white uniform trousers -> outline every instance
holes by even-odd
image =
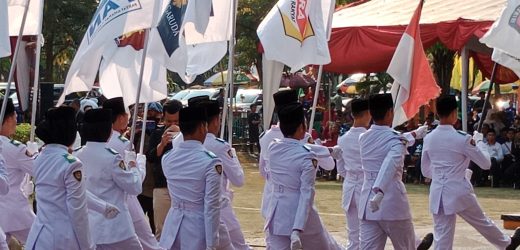
[[[136,234],[140,242],[143,249],[146,250],[159,250],[163,249],[159,245],[157,240],[153,234],[149,223],[147,220],[137,199],[137,196],[129,195],[127,201],[129,210],[141,210],[139,211],[130,211],[130,215],[131,215]]]
[[[302,243],[303,249],[330,250],[342,250],[343,248],[339,245],[326,230],[322,230],[324,231],[312,235],[300,234],[300,238]],[[291,243],[290,236],[273,235],[269,233],[265,235],[268,237],[267,244],[267,249],[278,250],[290,250]]]
[[[153,193],[153,199],[154,221],[156,230],[155,235],[158,241],[160,240],[161,234],[163,230],[165,220],[169,210],[171,206],[171,200],[168,189],[166,188],[154,188]]]
[[[221,208],[220,213],[221,220],[226,226],[228,230],[230,239],[233,246],[235,250],[247,250],[251,248],[246,244],[245,239],[240,227],[239,221],[238,221],[231,205],[231,201],[227,201],[225,205]]]
[[[30,231],[30,228],[26,229],[17,231],[6,232],[6,236],[8,240],[11,236],[17,239],[20,243],[20,244],[25,245],[26,242]]]
[[[439,214],[433,214],[434,228],[434,249],[439,250],[452,249],[453,245],[456,221],[456,215],[458,215],[477,230],[482,236],[498,249],[505,249],[511,242],[510,237],[504,234],[483,212],[480,206],[471,206],[466,209],[456,214],[446,215],[444,213],[442,205],[439,209]]]
[[[408,219],[406,220],[399,220],[391,221],[383,220],[379,221],[369,220],[361,220],[360,225],[361,244],[360,245],[360,249],[365,250],[384,250],[387,238],[388,236],[392,242],[393,249],[398,250],[414,250],[416,245],[415,236],[412,220]]]
[[[358,209],[357,205],[355,201],[351,201],[349,206],[347,210],[345,211],[346,215],[347,223],[347,235],[348,241],[347,245],[346,250],[359,250],[360,244],[359,234],[360,226],[360,221],[358,215]]]
[[[138,238],[134,234],[134,236],[128,239],[119,242],[108,244],[100,244],[96,245],[96,249],[99,250],[111,250],[128,249],[132,249],[139,250],[143,249],[140,243]]]

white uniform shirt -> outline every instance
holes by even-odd
[[[440,125],[427,135],[424,140],[421,162],[421,168],[424,176],[432,179],[429,198],[430,202],[430,209],[433,214],[438,214],[441,206],[443,207],[444,214],[449,215],[462,211],[471,206],[479,205],[473,192],[473,188],[469,181],[465,179],[465,172],[471,160],[483,169],[489,169],[491,164],[490,159],[476,147],[470,135],[463,132],[457,131],[451,125]]]
[[[34,156],[32,157],[28,156],[26,146],[18,141],[12,140],[4,136],[0,136],[0,141],[2,144],[2,151],[1,153],[5,161],[5,166],[7,174],[9,187],[9,192],[5,195],[0,195],[0,223],[0,227],[2,227],[5,232],[9,232],[29,229],[34,221],[35,216],[29,203],[27,198],[23,193],[21,187],[23,181],[26,174],[32,175],[33,173]]]
[[[345,178],[343,185],[343,207],[346,211],[350,207],[351,201],[355,198],[359,199],[363,182],[363,173],[359,143],[359,138],[361,134],[367,131],[364,127],[353,127],[351,129],[338,139],[338,145],[341,149],[342,153],[342,161],[338,161],[338,173]],[[359,203],[359,200],[355,200],[356,204]]]
[[[268,150],[268,154],[273,191],[272,198],[267,214],[265,229],[274,235],[287,236],[291,235],[293,230],[302,230],[304,234],[315,234],[323,231],[322,224],[317,212],[314,208],[315,180],[317,161],[313,152],[298,140],[287,138],[272,142]]]
[[[106,219],[103,214],[89,210],[89,217],[91,233],[93,240],[95,244],[107,244],[116,243],[130,238],[135,235],[135,231],[126,202],[126,194],[136,195],[142,192],[141,180],[138,170],[135,168],[128,169],[119,153],[112,149],[106,147],[106,143],[96,142],[87,142],[85,146],[73,153],[82,161],[84,168],[84,177],[87,190],[99,198],[116,206],[121,211],[114,219]]]
[[[406,146],[408,142],[404,140],[401,134],[387,126],[372,125],[369,130],[361,135],[359,141],[361,158],[364,174],[364,180],[360,198],[359,211],[360,219],[373,220],[403,220],[412,219],[405,187],[402,178],[404,161],[404,157],[406,153]],[[373,191],[376,187],[384,192],[384,196],[379,210],[373,213],[368,206],[368,202],[375,194]],[[381,184],[376,186],[376,182]]]
[[[8,193],[9,191],[9,186],[7,172],[5,166],[5,162],[4,158],[0,155],[0,195],[4,195]],[[1,146],[0,147],[0,151],[1,153]],[[1,145],[1,141],[0,144]]]
[[[502,150],[504,156],[510,154],[508,155],[512,155],[512,142],[508,141],[504,142],[506,143],[501,144]]]
[[[180,143],[177,147],[166,153],[162,159],[163,172],[167,180],[169,193],[171,198],[172,205],[166,217],[160,243],[163,248],[171,249],[176,240],[180,245],[180,249],[204,249],[208,247],[216,247],[218,243],[218,230],[220,222],[220,190],[222,167],[222,162],[212,153],[206,150],[200,142],[189,140]]]
[[[65,250],[82,249],[95,249],[93,242],[91,240],[89,226],[86,191],[84,180],[82,180],[83,167],[81,162],[76,158],[68,153],[68,148],[64,146],[55,144],[50,144],[45,147],[35,162],[34,173],[38,214],[31,228],[26,245],[26,249],[53,249],[57,250],[61,249]]]
[[[484,145],[484,148],[486,148],[491,158],[495,158],[498,162],[501,162],[503,160],[504,156],[502,146],[500,143],[496,142],[492,145],[486,142]]]

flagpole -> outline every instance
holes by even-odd
[[[228,100],[227,102],[228,96],[228,85],[227,80],[225,84],[224,82],[223,69],[224,68],[221,61],[220,65],[221,64],[220,70],[221,72],[221,82],[223,83],[224,87],[224,103],[223,108],[221,125],[220,132],[220,138],[224,140],[225,126],[227,119],[228,105],[227,107]]]
[[[482,108],[482,115],[478,124],[477,131],[480,132],[481,132],[482,127],[487,115],[487,105],[489,102],[489,101],[493,87],[496,75],[496,72],[499,65],[495,61],[492,72],[489,87],[486,96],[485,101]]]
[[[0,116],[0,130],[2,127],[8,98],[10,94],[11,83],[12,83],[18,55],[19,54],[20,46],[26,21],[31,0],[27,0],[26,5],[23,16],[21,25],[17,39],[15,50],[11,64],[6,90],[5,90],[3,102],[1,107]]]
[[[131,143],[134,143],[136,126],[137,118],[137,110],[139,102],[144,74],[145,64],[148,49],[149,29],[145,29],[144,32],[144,37],[145,35],[144,42],[143,55],[142,55],[140,72],[136,97],[134,108],[134,110],[132,118],[131,135],[130,139]]]
[[[42,36],[43,36],[42,32],[43,16],[44,4],[44,0],[42,0],[39,18],[40,21],[38,29],[38,34],[36,48],[35,68],[33,84],[33,95],[31,117],[31,124],[30,141],[33,142],[35,141],[35,127],[37,108],[37,104],[39,88],[39,76],[40,62],[42,42]]]
[[[321,83],[321,79],[323,71],[323,65],[320,65],[319,67],[316,85],[313,102],[312,110],[311,115],[308,132],[310,133],[308,134],[312,134],[313,125],[315,118],[317,103],[319,96],[319,92]]]
[[[147,118],[148,108],[148,104],[146,103],[144,103],[144,108],[143,119],[142,117],[143,124],[141,130],[141,135],[139,147],[139,153],[142,154],[143,154],[144,150],[144,143],[146,130]]]
[[[233,3],[232,26],[231,38],[229,42],[229,54],[228,73],[229,91],[230,97],[228,98],[230,102],[230,110],[228,120],[228,142],[232,147],[233,135],[233,106],[234,100],[233,102],[234,79],[234,60],[235,46],[236,26],[237,10],[238,4],[238,0],[234,0]]]

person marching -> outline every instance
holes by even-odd
[[[22,191],[21,187],[27,175],[33,175],[33,168],[34,160],[38,150],[37,145],[31,144],[27,146],[17,141],[9,138],[16,133],[17,117],[12,99],[8,99],[5,114],[0,132],[0,141],[2,144],[2,149],[1,153],[5,161],[5,165],[9,186],[9,192],[4,195],[0,195],[0,227],[4,230],[7,235],[7,240],[11,236],[15,237],[21,244],[25,243],[35,216],[27,196],[24,192],[32,192],[32,186],[27,190]],[[4,101],[2,97],[0,101]]]
[[[222,162],[223,169],[221,183],[221,213],[220,218],[227,228],[233,247],[237,250],[246,250],[250,249],[246,243],[238,221],[232,207],[233,192],[230,188],[230,184],[237,187],[240,187],[244,185],[244,172],[236,154],[235,149],[225,141],[216,137],[220,130],[220,108],[218,102],[213,100],[209,100],[205,101],[201,101],[190,105],[206,108],[208,133],[204,142],[204,147],[215,154]]]
[[[112,112],[108,109],[97,109],[87,111],[84,116],[84,122],[82,128],[82,135],[86,142],[85,146],[74,152],[75,156],[81,160],[84,166],[86,188],[99,198],[117,206],[120,212],[115,218],[109,220],[102,215],[96,212],[89,212],[89,216],[91,235],[98,250],[101,249],[143,249],[137,237],[126,202],[126,198],[127,194],[136,195],[142,191],[141,178],[134,162],[128,164],[124,162],[120,154],[105,145],[110,137],[112,130]]]
[[[360,153],[359,142],[359,138],[362,133],[366,132],[370,124],[371,118],[369,111],[369,107],[368,100],[358,99],[351,100],[351,113],[354,120],[353,127],[344,135],[339,138],[338,145],[342,151],[342,160],[338,161],[338,173],[345,178],[343,184],[343,191],[342,202],[346,215],[348,237],[349,241],[347,246],[347,250],[358,250],[360,245],[359,238],[359,225],[360,221],[358,215],[359,199],[363,182],[363,172]],[[345,164],[339,164],[341,161]]]
[[[8,193],[9,191],[9,186],[6,168],[5,167],[5,161],[1,155],[0,153],[0,195],[4,195]],[[6,236],[0,225],[0,250],[9,250]],[[2,142],[0,142],[0,152],[1,154],[2,146]]]
[[[269,171],[273,194],[266,215],[266,222],[264,230],[268,232],[267,248],[279,250],[292,249],[317,249],[324,250],[341,248],[328,233],[324,227],[318,214],[314,207],[315,179],[318,162],[315,155],[310,149],[299,141],[305,137],[306,129],[303,106],[297,102],[281,107],[278,111],[280,122],[280,128],[285,138],[271,143],[268,149]]]
[[[86,189],[83,177],[83,163],[68,153],[69,148],[74,142],[77,132],[74,109],[70,107],[60,107],[51,109],[46,112],[45,120],[40,123],[36,129],[36,135],[45,143],[45,147],[34,163],[34,171],[37,207],[38,212],[29,234],[25,249],[65,249],[69,250],[80,249],[96,249],[90,237]]]
[[[108,147],[113,149],[123,157],[127,162],[133,160],[135,154],[133,151],[133,145],[123,134],[127,129],[130,116],[124,104],[122,96],[106,100],[103,104],[103,109],[108,109],[112,110],[112,133],[107,143]],[[129,193],[127,201],[128,208],[134,225],[135,231],[138,237],[142,247],[146,250],[156,250],[161,249],[155,237],[152,232],[150,224],[147,222],[146,217],[138,200],[136,195],[130,195]],[[141,179],[144,180],[146,172],[146,156],[139,154],[136,160]]]
[[[373,250],[384,249],[387,237],[391,239],[394,249],[415,249],[415,236],[410,209],[405,187],[402,181],[404,158],[408,141],[391,127],[394,115],[392,95],[388,94],[376,94],[369,97],[369,110],[374,122],[368,131],[362,134],[359,139],[361,162],[364,174],[364,179],[361,191],[358,214],[360,221],[360,249],[368,249]],[[379,204],[373,201],[379,197]],[[380,179],[382,184],[378,185]]]
[[[520,244],[520,228],[516,229],[513,238],[505,235],[482,210],[470,183],[471,171],[467,169],[471,160],[483,169],[489,169],[491,164],[489,156],[481,147],[483,136],[476,131],[473,137],[463,132],[455,130],[453,126],[457,121],[457,104],[455,96],[443,96],[438,99],[436,105],[437,111],[440,118],[440,125],[425,137],[421,163],[421,169],[424,176],[432,179],[430,190],[430,210],[433,215],[434,229],[434,249],[452,249],[455,231],[456,215],[460,216],[480,233],[494,246],[498,249],[516,249]]]

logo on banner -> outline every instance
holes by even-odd
[[[509,21],[509,24],[515,29],[519,32],[520,32],[520,6],[517,6],[515,10],[514,10],[512,15]]]
[[[124,47],[129,46],[133,47],[136,51],[142,50],[144,47],[144,41],[145,39],[144,34],[144,30],[138,30],[140,31],[131,32],[119,37],[115,39],[115,41],[118,47]]]
[[[309,0],[291,0],[289,13],[284,13],[280,7],[278,7],[280,15],[281,15],[282,21],[284,27],[285,35],[293,38],[297,40],[301,43],[307,38],[315,35],[313,28],[308,15],[308,6]]]
[[[164,12],[161,18],[157,28],[159,34],[168,56],[172,57],[171,56],[175,50],[179,47],[179,38],[181,34],[181,29],[186,10],[187,4],[187,0],[172,0]]]
[[[87,33],[87,39],[89,43],[90,43],[96,34],[105,26],[111,22],[115,19],[130,12],[138,10],[142,8],[140,0],[102,0],[99,5],[88,28]]]

